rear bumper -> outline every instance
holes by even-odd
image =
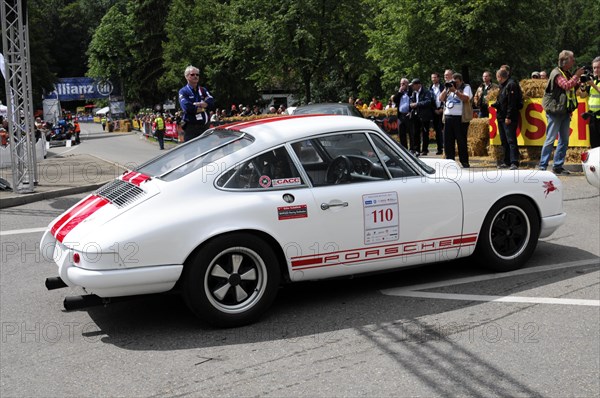
[[[542,218],[541,223],[540,238],[544,238],[549,236],[553,233],[565,222],[566,218],[566,214],[564,212],[560,214]]]
[[[71,249],[59,242],[47,231],[42,239],[41,246],[42,251],[47,258],[51,258],[57,265],[60,278],[70,287],[78,286],[83,288],[89,293],[102,297],[114,297],[158,293],[171,290],[180,277],[183,269],[183,264],[173,264],[114,269],[86,269],[75,265],[73,261],[75,250]]]

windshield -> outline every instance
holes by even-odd
[[[135,170],[146,175],[163,179],[167,181],[172,181],[221,158],[239,150],[251,144],[254,141],[244,133],[236,131],[221,129],[211,129],[206,132],[196,139],[183,144],[161,156],[151,160]]]

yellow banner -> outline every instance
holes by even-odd
[[[517,142],[519,146],[541,146],[545,143],[547,120],[546,115],[541,104],[542,100],[541,98],[524,99],[524,106],[520,111],[520,115],[517,130]],[[579,100],[578,107],[571,115],[569,147],[590,147],[589,134],[589,123],[580,116],[587,111],[587,102]],[[489,118],[490,124],[490,145],[501,145],[501,141],[498,132],[498,127],[495,108],[491,107],[489,109],[490,114]]]

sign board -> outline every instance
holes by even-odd
[[[62,117],[61,110],[60,102],[56,99],[43,99],[43,121],[50,122],[54,124]]]
[[[78,77],[74,78],[60,78],[58,82],[55,85],[55,90],[44,96],[44,99],[57,99],[61,101],[68,101],[94,99],[105,99],[109,97],[113,91],[113,84],[108,80],[98,79],[86,77]]]

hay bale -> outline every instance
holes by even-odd
[[[544,94],[547,80],[543,79],[524,79],[519,82],[523,95],[523,99],[534,98],[542,98]],[[489,91],[487,99],[490,104],[495,102],[499,94],[499,89],[495,89]],[[580,96],[581,92],[578,90],[576,95]]]
[[[239,122],[249,121],[268,118],[285,116],[286,115],[272,114],[260,114],[262,115],[240,116],[226,117],[221,119],[221,121],[226,123]]]
[[[469,156],[488,156],[489,136],[489,118],[473,118],[470,123],[467,138],[468,144]]]
[[[490,105],[496,102],[498,96],[500,91],[499,88],[495,88],[488,91],[487,97],[487,101]]]
[[[398,113],[396,108],[389,108],[391,109],[383,110],[359,109],[359,110],[365,118],[383,118],[387,117],[394,116]]]

